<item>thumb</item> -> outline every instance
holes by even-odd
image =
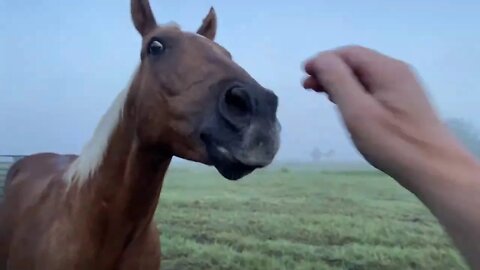
[[[305,65],[305,70],[316,82],[316,87],[319,87],[329,95],[330,100],[331,100],[338,105],[340,110],[352,109],[369,101],[372,97],[368,94],[366,90],[359,81],[349,66],[338,56],[332,52],[325,52],[307,61]]]

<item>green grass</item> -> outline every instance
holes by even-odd
[[[385,176],[377,173],[354,172],[346,173],[324,173],[312,171],[262,171],[237,182],[230,182],[220,177],[213,171],[197,171],[185,169],[175,169],[168,172],[156,218],[162,233],[162,269],[369,269],[466,269],[466,267],[433,217],[419,201],[393,181]]]
[[[5,172],[6,173],[11,165],[11,163],[4,162],[0,162],[0,171],[1,173]]]
[[[3,192],[4,182],[6,175],[8,171],[9,166],[10,168],[11,163],[4,162],[0,162],[0,198],[4,197],[3,196]]]

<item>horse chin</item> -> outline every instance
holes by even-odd
[[[215,164],[215,167],[222,176],[229,180],[235,181],[240,179],[254,171],[257,168],[240,163],[228,163],[222,162],[224,163]]]
[[[229,151],[225,148],[221,146],[211,144],[207,144],[207,152],[211,163],[223,177],[229,180],[236,181],[253,172],[259,166],[253,166],[245,164],[240,161]]]

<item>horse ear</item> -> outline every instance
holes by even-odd
[[[211,7],[207,16],[203,19],[203,23],[197,31],[197,33],[211,40],[214,40],[216,34],[217,28],[217,19],[215,11],[213,7]]]
[[[138,32],[143,36],[144,36],[156,27],[157,25],[155,18],[152,11],[148,0],[131,0],[131,11],[133,22]]]

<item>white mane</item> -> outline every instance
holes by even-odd
[[[93,136],[90,140],[84,147],[80,155],[70,166],[64,175],[64,179],[69,183],[76,181],[83,182],[87,180],[96,170],[101,164],[111,136],[120,121],[123,114],[123,110],[128,92],[128,88],[119,93],[113,103],[104,115],[95,130]]]

